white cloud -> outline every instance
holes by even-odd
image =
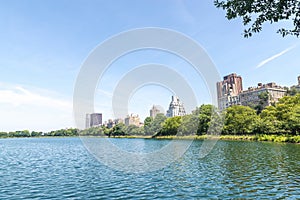
[[[63,97],[56,93],[51,91],[47,91],[39,88],[30,88],[26,86],[15,85],[11,85],[4,83],[0,83],[0,131],[31,130],[43,131],[47,131],[74,126],[73,114],[72,107],[72,101]]]
[[[40,94],[30,90],[26,89],[22,86],[15,86],[4,89],[0,89],[0,103],[3,104],[11,104],[15,106],[16,107],[22,105],[27,105],[48,107],[66,110],[72,109],[72,104],[70,101],[58,99],[54,97],[51,97],[46,94]]]
[[[110,98],[114,95],[112,93],[102,89],[98,89],[98,91],[100,94],[106,96],[104,97],[108,97]]]
[[[290,47],[270,57],[260,62],[256,67],[256,69],[261,67],[268,63],[269,62],[270,62],[275,59],[283,55],[296,47],[296,45],[294,45]]]

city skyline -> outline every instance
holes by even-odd
[[[26,2],[18,1],[12,1],[2,2],[0,8],[1,39],[0,56],[0,111],[1,131],[29,130],[44,131],[69,127],[75,127],[73,116],[72,99],[76,78],[83,62],[96,46],[112,36],[131,29],[147,27],[158,27],[170,29],[180,32],[190,37],[202,46],[210,57],[220,74],[220,78],[235,71],[244,78],[243,83],[245,89],[260,82],[266,83],[275,82],[279,85],[286,86],[297,85],[296,77],[300,74],[299,68],[300,54],[299,39],[289,36],[282,38],[276,31],[285,21],[273,25],[265,24],[262,32],[247,39],[243,38],[242,33],[244,28],[241,22],[237,20],[229,21],[224,17],[224,11],[218,9],[210,2],[192,0],[188,1],[171,1],[155,2],[147,1],[130,3],[123,1],[117,1],[113,3],[102,1],[91,1],[87,2],[77,1],[47,1],[43,2],[35,1]],[[104,75],[95,92],[95,112],[103,110],[104,121],[114,117],[111,108],[111,101],[115,86],[125,73],[145,63],[159,63],[170,67],[183,76],[194,91],[199,105],[203,103],[212,103],[204,79],[197,74],[187,62],[169,53],[153,50],[146,50],[131,53],[115,61]],[[129,113],[140,113],[141,120],[148,114],[150,107],[154,104],[167,108],[169,103],[169,97],[176,94],[166,88],[156,85],[146,85],[133,93],[129,102]]]
[[[249,106],[257,110],[260,112],[264,107],[269,106],[278,102],[280,98],[287,95],[289,89],[296,88],[300,87],[300,76],[297,77],[298,85],[284,86],[277,85],[275,82],[265,83],[260,82],[255,86],[248,87],[247,89],[243,89],[243,79],[239,74],[239,77],[236,73],[232,73],[223,77],[222,81],[216,83],[218,100],[218,109],[223,110],[234,105],[238,105]]]
[[[256,101],[260,99],[255,99],[249,98],[248,92],[256,97],[261,91],[270,93],[269,95],[273,95],[273,90],[276,92],[280,92],[276,98],[274,102],[275,103],[286,94],[287,90],[283,88],[285,87],[290,89],[294,87],[300,91],[300,75],[296,77],[297,83],[289,86],[280,86],[273,82],[264,84],[259,82],[255,88],[253,85],[247,88],[243,89],[242,77],[236,73],[233,73],[223,76],[223,81],[221,81],[216,83],[218,95],[218,108],[222,110],[233,105],[242,105],[249,106],[254,99]],[[162,113],[167,117],[182,116],[191,113],[185,113],[183,105],[178,96],[173,96],[172,94],[171,98],[171,102],[169,104],[169,109],[165,113],[161,111],[164,108],[153,104],[151,108],[149,108],[149,115],[144,118],[149,117],[154,118],[158,113]],[[236,102],[225,107],[220,104],[219,99],[224,97],[224,95],[233,95],[233,97],[247,95],[248,97],[242,97],[242,100],[237,100],[240,102]],[[218,88],[222,88],[219,83],[225,84],[227,90],[223,94],[219,94]],[[139,118],[140,113],[131,113],[126,116],[120,120],[123,120],[131,116],[135,115]],[[227,83],[235,85],[237,82],[237,87],[229,89]],[[106,125],[111,121],[117,120],[115,119],[109,119],[102,124]],[[179,107],[174,110],[179,109],[173,112],[169,110],[175,107]],[[181,114],[179,110],[183,108],[183,113]],[[268,104],[263,106],[272,105],[268,100]],[[143,123],[142,119],[139,123]]]
[[[185,111],[183,103],[180,100],[178,96],[171,96],[171,102],[169,103],[169,107],[167,111],[164,113],[163,111],[163,107],[157,105],[153,105],[149,110],[149,115],[145,117],[144,119],[140,120],[139,115],[139,113],[132,113],[128,114],[122,118],[121,117],[119,122],[123,122],[127,126],[131,124],[138,126],[142,123],[143,124],[146,117],[150,117],[155,118],[157,114],[162,114],[166,116],[166,117],[183,116],[187,114]],[[108,124],[112,124],[112,126],[118,124],[116,123],[111,123],[117,119],[110,119],[106,120],[102,125],[111,126]],[[86,120],[86,124],[90,124],[90,117],[88,116],[95,114],[100,114],[101,116],[101,123],[102,121],[102,113],[94,113],[92,114],[87,114]],[[86,125],[87,128],[92,127]],[[134,122],[129,122],[132,120]]]

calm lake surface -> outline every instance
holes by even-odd
[[[300,145],[252,142],[228,141],[219,141],[209,155],[200,159],[198,154],[202,141],[194,141],[188,151],[177,161],[158,171],[141,174],[133,174],[117,171],[106,166],[96,160],[84,147],[79,138],[25,138],[23,139],[0,139],[0,199],[114,199],[225,199],[240,198],[259,199],[263,198],[276,199],[280,198],[295,199],[300,199]],[[138,139],[110,139],[114,144],[124,148],[131,149],[150,146],[160,146],[170,142],[166,140]]]

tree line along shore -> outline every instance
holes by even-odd
[[[238,105],[229,107],[220,113],[214,106],[207,104],[196,108],[191,114],[183,116],[179,116],[168,118],[162,114],[158,114],[155,118],[147,117],[144,121],[144,125],[140,127],[133,125],[126,126],[122,122],[111,128],[103,126],[88,128],[90,129],[80,130],[73,128],[51,131],[46,133],[33,131],[31,132],[27,130],[11,132],[0,132],[0,138],[23,137],[28,137],[83,136],[90,136],[138,138],[176,139],[197,139],[216,138],[226,140],[241,140],[266,141],[300,143],[300,93],[293,96],[286,96],[280,99],[275,105],[269,106],[261,110],[245,106]]]

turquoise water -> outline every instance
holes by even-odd
[[[210,199],[255,198],[259,199],[263,198],[276,199],[282,198],[293,199],[300,199],[300,145],[251,142],[225,141],[219,141],[209,156],[201,159],[197,154],[203,141],[195,141],[181,159],[158,171],[141,174],[131,174],[114,170],[97,161],[93,156],[89,154],[82,144],[80,138],[25,138],[23,139],[0,139],[0,199],[137,199]],[[125,149],[127,145],[130,150],[140,146],[160,147],[169,141],[164,140],[124,139],[112,139],[113,143]]]

